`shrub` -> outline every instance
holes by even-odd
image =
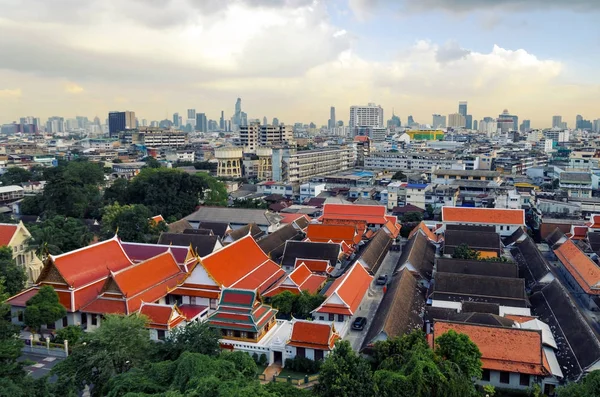
[[[259,361],[259,365],[264,366],[266,366],[268,364],[268,360],[266,354],[265,355],[264,353],[260,355]]]
[[[319,372],[321,365],[322,361],[315,361],[305,357],[296,356],[292,359],[286,359],[285,364],[286,368],[288,368],[293,371],[305,373],[309,374],[313,374]]]
[[[259,357],[257,353],[255,351],[252,355],[253,360],[254,360],[257,365],[259,364]]]

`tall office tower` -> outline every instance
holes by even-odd
[[[435,128],[446,128],[446,116],[443,116],[439,114],[433,114],[432,117],[432,127]]]
[[[468,113],[467,108],[467,101],[461,101],[459,102],[458,113],[462,115],[466,118]]]
[[[148,122],[147,119],[142,119],[141,122],[141,126],[145,126],[144,127],[148,126]]]
[[[62,117],[54,116],[49,118],[46,124],[46,131],[52,133],[59,133],[64,132],[64,118]]]
[[[172,123],[173,121],[173,126],[178,127],[180,126],[179,121],[179,113],[174,113],[173,116]]]
[[[208,132],[207,118],[206,117],[205,113],[196,113],[196,121],[195,130],[201,132]]]
[[[414,119],[412,115],[409,115],[407,119],[407,125],[410,127],[412,127],[415,123]]]
[[[504,111],[499,115],[497,120],[498,122],[498,127],[501,131],[503,133],[513,130],[515,131],[518,130],[519,125],[518,120],[518,116],[510,114],[508,110],[504,108]]]
[[[224,111],[221,111],[221,116],[219,122],[219,129],[223,131],[225,130],[225,126]]]
[[[266,116],[264,116],[263,119],[263,123],[261,124],[266,125],[268,124],[268,122]]]
[[[244,126],[248,125],[248,120],[247,113],[245,112],[241,112],[240,115],[240,126]]]
[[[485,122],[491,122],[495,121],[495,119],[491,117],[484,117],[483,120]]]
[[[581,124],[583,120],[583,116],[579,115],[577,115],[576,118],[575,128],[578,129],[582,128],[581,127]]]
[[[219,129],[219,126],[216,120],[209,120],[208,123],[208,131],[210,132],[215,131]]]
[[[83,116],[76,116],[77,123],[77,127],[81,129],[84,129],[88,127],[89,121],[87,117]]]
[[[101,126],[101,122],[98,116],[97,115],[94,119],[93,124],[97,126]]]
[[[196,109],[188,109],[187,112],[187,119],[190,120],[190,119],[195,120],[196,118]]]
[[[234,113],[232,117],[231,118],[232,129],[235,130],[239,130],[239,126],[243,125],[242,124],[242,113],[243,113],[241,109],[241,98],[237,98],[235,105]]]
[[[531,131],[531,125],[530,120],[526,120],[525,118],[519,128],[520,133],[521,132],[528,132],[530,129]]]
[[[328,128],[331,129],[336,127],[336,120],[335,111],[335,107],[331,106],[333,107],[330,107],[330,117],[328,121]]]
[[[350,106],[350,120],[349,125],[351,128],[358,127],[373,127],[384,128],[384,124],[383,111],[382,107],[373,103],[370,103],[366,106]]]
[[[395,114],[394,110],[393,110],[391,119],[389,121],[388,119],[387,126],[389,128],[397,128],[401,127],[401,122],[400,118],[396,115]]]
[[[109,131],[109,137],[118,137],[118,133],[126,130],[136,128],[136,121],[135,112],[131,111],[114,111],[109,113],[108,117]]]
[[[600,132],[600,119],[597,119],[593,121],[593,132]]]
[[[552,117],[552,128],[561,128],[562,124],[562,116],[558,115],[556,115]]]
[[[274,126],[278,126],[280,124],[279,119],[275,117],[274,119],[273,117],[273,120],[272,125]]]
[[[471,130],[473,126],[473,120],[472,115],[468,114],[465,117],[465,125],[466,129],[467,129]]]
[[[478,122],[477,120],[473,120],[473,127],[472,129],[476,131],[478,131]]]
[[[466,125],[466,117],[460,113],[455,113],[448,115],[448,127],[455,128],[464,128]]]

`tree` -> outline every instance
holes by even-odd
[[[467,244],[463,243],[456,247],[452,256],[452,257],[456,259],[475,260],[479,260],[480,254],[481,253],[477,251],[470,248]]]
[[[400,236],[404,238],[408,238],[408,237],[412,231],[412,230],[418,226],[418,223],[412,222],[408,223],[403,223],[400,232]]]
[[[113,182],[111,186],[105,189],[104,194],[104,202],[109,205],[116,203],[128,203],[129,201],[128,191],[129,185],[129,181],[124,178],[118,178]]]
[[[19,337],[19,327],[12,324],[8,319],[10,316],[10,306],[4,302],[8,299],[9,295],[5,290],[4,286],[4,282],[0,277],[0,390],[8,390],[11,388],[16,387],[15,384],[19,384],[25,374],[22,363],[17,361],[21,354],[21,351],[24,345],[23,341]],[[3,395],[1,391],[0,395]]]
[[[62,328],[56,332],[56,336],[54,342],[59,343],[64,343],[65,340],[67,340],[70,346],[74,346],[81,338],[84,332],[80,326],[76,325],[69,325],[66,327]]]
[[[0,279],[2,279],[5,290],[10,296],[17,294],[24,289],[27,277],[23,267],[17,265],[13,256],[12,248],[4,246],[0,248]]]
[[[33,331],[39,331],[43,325],[51,324],[62,318],[66,315],[66,308],[60,303],[58,295],[52,286],[45,285],[40,288],[36,295],[35,295],[26,302],[26,307],[24,311],[24,324],[29,327]]]
[[[42,222],[31,225],[28,229],[31,235],[27,242],[28,247],[34,250],[40,256],[44,257],[47,253],[55,255],[74,250],[88,245],[93,240],[93,235],[84,222],[78,219],[57,215],[46,219]]]
[[[564,386],[558,387],[556,390],[557,397],[579,397],[600,396],[600,370],[595,370],[586,375],[579,383],[570,383]]]
[[[419,222],[423,220],[423,214],[419,212],[407,212],[402,216],[401,221],[402,223],[415,222]]]
[[[310,313],[321,305],[325,299],[325,296],[317,293],[313,294],[305,290],[298,295],[297,294],[293,307],[293,315],[297,318],[306,318],[310,316]]]
[[[219,336],[217,331],[204,322],[192,322],[183,327],[178,327],[172,331],[159,349],[159,355],[164,359],[175,360],[184,352],[191,352],[211,356],[216,356],[220,353]]]
[[[407,176],[401,171],[397,171],[392,177],[391,179],[393,180],[397,180],[402,181],[407,180]]]
[[[235,351],[233,352],[223,352],[220,357],[225,360],[232,362],[234,365],[236,370],[242,374],[245,377],[249,379],[254,379],[256,376],[258,367],[256,363],[248,353],[239,351]]]
[[[278,315],[279,314],[289,317],[291,315],[295,301],[296,301],[296,295],[289,291],[284,291],[272,297],[270,304],[279,311]]]
[[[376,395],[374,388],[372,372],[367,361],[355,353],[348,341],[338,341],[334,350],[323,363],[319,377],[319,383],[315,386],[314,390],[317,395],[323,397],[368,397]]]
[[[145,168],[155,168],[153,169],[161,168],[162,166],[162,164],[157,160],[153,157],[149,156],[144,159],[144,160],[146,164],[144,167]]]
[[[11,167],[6,170],[6,172],[0,177],[0,181],[3,186],[16,185],[20,185],[21,183],[30,181],[34,175],[28,170],[20,167]]]
[[[122,240],[130,242],[155,243],[158,239],[160,233],[167,230],[167,225],[163,222],[156,223],[151,219],[152,213],[143,205],[121,205],[118,203],[104,207],[102,219],[102,231],[103,237],[108,238],[113,237],[118,228],[118,234]]]
[[[195,177],[199,178],[201,183],[203,187],[203,195],[202,200],[205,205],[216,206],[227,206],[228,194],[225,186],[226,185],[216,179],[205,172],[197,172]]]
[[[442,358],[456,363],[462,372],[464,374],[470,378],[481,379],[482,371],[481,353],[476,344],[471,341],[467,335],[457,333],[452,329],[447,332],[436,339],[436,353]]]
[[[106,315],[99,328],[92,332],[84,333],[81,339],[82,343],[75,345],[69,357],[54,367],[52,373],[58,377],[57,382],[63,389],[74,390],[80,393],[86,385],[91,387],[91,395],[96,396],[102,396],[107,394],[104,390],[111,378],[135,368],[142,368],[148,359],[147,354],[151,347],[151,343],[146,325],[147,318],[135,315],[128,316]]]

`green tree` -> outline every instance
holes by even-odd
[[[202,200],[205,205],[216,206],[227,206],[228,195],[225,184],[216,179],[205,172],[198,172],[195,176],[199,179],[203,187],[203,195]]]
[[[24,324],[29,327],[33,332],[40,331],[43,325],[51,324],[62,318],[66,315],[66,310],[59,300],[58,294],[56,292],[53,287],[45,285],[41,287],[39,291],[31,298],[26,303],[26,307],[24,311]]]
[[[368,397],[376,395],[373,380],[373,374],[367,361],[355,353],[348,341],[338,341],[334,350],[323,363],[319,377],[319,382],[313,389],[318,396],[325,397]]]
[[[14,295],[24,289],[27,280],[27,276],[22,266],[18,266],[13,258],[13,253],[11,248],[3,245],[0,249],[0,279],[2,279],[5,290],[10,296]]]
[[[242,374],[245,377],[249,379],[253,379],[256,377],[257,369],[257,365],[250,355],[245,352],[237,351],[233,352],[223,352],[220,357],[225,360],[232,362],[234,365],[236,370]]]
[[[36,252],[38,256],[44,257],[47,253],[55,255],[74,250],[88,245],[93,240],[93,235],[84,222],[78,219],[57,215],[46,219],[42,222],[31,225],[28,229],[31,235],[26,244]]]
[[[457,364],[463,374],[470,378],[480,379],[482,372],[481,352],[475,343],[472,342],[467,335],[458,333],[453,330],[447,332],[436,339],[436,353],[443,359],[449,360]]]
[[[220,353],[219,336],[218,332],[214,329],[210,327],[204,322],[192,322],[183,327],[178,327],[173,330],[164,342],[159,348],[159,355],[164,359],[174,360],[181,356],[182,352],[191,352],[211,356],[216,356]]]
[[[109,187],[105,189],[104,194],[104,202],[109,205],[116,203],[129,203],[129,195],[128,191],[129,185],[129,181],[124,178],[117,178]]]
[[[10,306],[4,302],[9,296],[4,287],[4,282],[0,277],[0,390],[9,390],[15,388],[21,382],[25,375],[22,364],[16,360],[20,357],[24,344],[19,337],[19,327],[14,325],[8,320],[10,317]],[[0,396],[11,395],[0,392]]]
[[[272,393],[276,396],[281,397],[308,397],[312,395],[310,391],[306,390],[300,389],[286,382],[270,382],[264,387],[268,392]]]
[[[296,296],[296,299],[293,306],[293,315],[297,318],[306,318],[310,316],[311,312],[317,308],[322,304],[325,299],[325,296],[317,293],[313,294],[305,290]]]
[[[148,358],[147,354],[151,347],[151,343],[148,331],[145,327],[147,319],[142,316],[133,315],[129,316],[106,315],[99,328],[92,332],[84,333],[81,339],[81,343],[73,347],[72,353],[55,367],[52,372],[58,378],[57,383],[63,390],[73,390],[80,392],[88,385],[93,396],[103,396],[107,394],[105,388],[111,378],[135,368],[142,368],[147,362]]]
[[[470,248],[467,244],[463,243],[456,247],[452,256],[452,257],[456,259],[475,260],[479,260],[480,254],[480,252]]]
[[[54,341],[57,343],[64,343],[65,340],[67,340],[70,346],[74,346],[82,337],[84,333],[83,329],[79,326],[75,325],[68,325],[68,326],[60,329],[56,332],[56,336]]]
[[[270,304],[279,311],[279,314],[290,317],[296,300],[296,295],[289,291],[284,291],[272,297]]]
[[[153,157],[149,156],[144,159],[144,160],[146,164],[144,167],[145,168],[150,168],[157,169],[162,167],[162,164],[157,160]]]
[[[580,382],[574,383],[570,383],[564,386],[558,387],[556,390],[557,397],[581,397],[600,396],[600,370],[595,370],[586,375]]]
[[[118,235],[122,240],[131,242],[154,243],[158,240],[160,233],[167,230],[167,225],[163,222],[156,223],[150,219],[154,215],[143,205],[125,205],[121,206],[118,202],[114,204],[104,207],[102,218],[102,233],[103,237],[108,238],[113,237],[118,228]]]
[[[20,185],[21,183],[31,181],[34,175],[28,170],[20,167],[11,167],[6,170],[6,172],[0,177],[0,181],[3,186],[16,185]]]
[[[405,181],[407,180],[407,176],[401,171],[397,171],[392,177],[391,179],[394,180]]]
[[[402,216],[401,221],[402,223],[415,222],[419,222],[423,220],[423,214],[419,212],[407,212]]]

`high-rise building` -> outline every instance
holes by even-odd
[[[76,116],[77,124],[78,128],[82,129],[86,129],[89,123],[89,121],[87,117],[83,116]]]
[[[591,121],[589,120],[584,119],[582,115],[577,115],[576,118],[576,129],[587,130],[592,130],[593,125]]]
[[[562,124],[562,116],[558,115],[556,115],[552,117],[552,128],[561,128]]]
[[[207,118],[206,117],[205,113],[196,113],[196,123],[195,127],[196,131],[203,132],[208,132]]]
[[[531,130],[531,125],[530,120],[525,119],[520,126],[519,129],[520,132],[527,132]]]
[[[416,124],[412,115],[409,115],[407,119],[407,125],[410,127],[414,126]]]
[[[465,128],[470,130],[473,129],[473,119],[472,115],[468,114],[465,117]]]
[[[328,121],[328,128],[330,129],[335,128],[337,124],[336,123],[335,107],[331,106],[333,107],[330,107],[330,117]]]
[[[260,146],[264,146],[272,144],[288,143],[293,140],[293,130],[292,126],[288,126],[281,124],[277,126],[271,125],[261,125],[258,123],[251,123],[248,125],[244,125],[240,126],[240,145],[253,152]]]
[[[247,126],[248,124],[248,120],[247,113],[245,112],[241,112],[240,122],[240,126]]]
[[[503,134],[509,131],[516,131],[519,126],[518,120],[518,116],[510,114],[508,110],[504,109],[503,113],[498,116],[498,127]]]
[[[461,101],[459,102],[458,113],[460,114],[466,118],[468,113],[467,108],[467,101]]]
[[[432,117],[432,127],[435,128],[446,128],[446,116],[443,116],[439,114],[433,114]]]
[[[366,106],[350,106],[350,116],[349,125],[351,128],[358,127],[376,127],[383,128],[384,126],[383,110],[382,107],[373,103],[370,103]]]
[[[46,124],[46,132],[53,133],[61,133],[65,131],[64,128],[64,118],[62,117],[54,116],[49,118]]]
[[[224,111],[221,111],[221,116],[219,122],[219,129],[223,131],[224,131],[226,126],[225,123],[224,115]]]
[[[600,132],[600,119],[597,119],[593,121],[593,132]]]
[[[473,120],[473,128],[471,129],[478,131],[478,122],[477,120]]]
[[[455,128],[465,128],[466,124],[466,117],[460,113],[455,113],[448,115],[448,127]]]
[[[400,118],[396,115],[395,116],[395,112],[393,110],[392,116],[390,120],[388,120],[387,125],[388,128],[400,128],[401,126],[401,122]]]
[[[112,137],[118,136],[118,133],[126,130],[136,128],[136,121],[135,112],[131,111],[114,111],[109,113],[108,117],[109,131],[109,136]]]
[[[195,120],[196,118],[196,109],[188,109],[187,112],[187,118],[188,120],[191,119]]]
[[[279,119],[275,117],[273,119],[272,125],[275,126],[279,126]]]
[[[174,113],[173,116],[172,122],[175,127],[179,127],[179,113]]]
[[[215,131],[219,129],[219,124],[215,121],[217,120],[209,120],[208,123],[208,131],[210,132]]]

